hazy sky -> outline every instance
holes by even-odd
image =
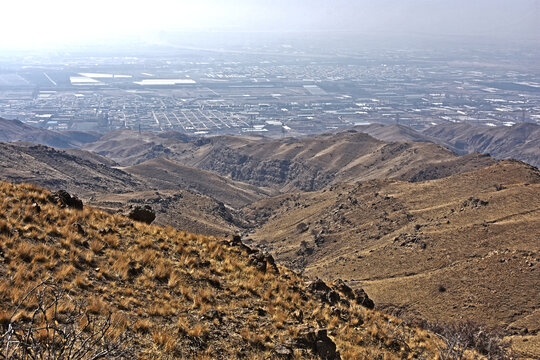
[[[0,48],[20,48],[47,47],[66,44],[104,41],[129,36],[150,39],[159,31],[199,31],[216,30],[239,31],[351,31],[373,34],[409,34],[427,36],[450,35],[467,35],[498,39],[540,39],[540,0],[301,0],[90,0],[3,0],[0,9]]]

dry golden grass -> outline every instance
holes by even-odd
[[[226,244],[221,239],[190,234],[175,229],[137,223],[118,215],[112,215],[87,207],[82,211],[60,208],[47,200],[48,192],[30,185],[0,184],[0,301],[0,327],[4,326],[14,308],[37,282],[49,277],[65,289],[71,298],[85,301],[88,313],[99,315],[114,314],[121,326],[115,329],[116,335],[123,331],[134,334],[135,343],[131,344],[143,359],[195,358],[226,359],[242,357],[253,359],[273,358],[273,347],[294,340],[302,326],[325,327],[345,360],[379,355],[386,359],[409,358],[437,358],[441,344],[436,338],[425,331],[404,326],[395,327],[398,321],[387,316],[355,305],[338,304],[333,307],[348,312],[350,320],[342,320],[331,306],[322,303],[305,290],[304,279],[284,268],[280,268],[280,275],[271,271],[264,273],[249,264],[248,254],[242,249]],[[308,349],[294,349],[295,359],[310,359],[315,357]],[[17,321],[27,321],[32,303],[18,309]],[[301,322],[291,314],[300,309],[305,313]],[[42,210],[37,216],[31,205],[36,201]],[[85,232],[78,232],[75,224],[80,225]],[[99,229],[111,229],[106,234]]]

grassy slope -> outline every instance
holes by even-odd
[[[128,219],[86,207],[81,211],[61,208],[47,200],[48,191],[33,186],[0,183],[0,310],[0,324],[5,324],[9,313],[34,284],[47,277],[52,277],[74,299],[86,299],[88,310],[95,314],[113,312],[121,326],[115,331],[124,331],[133,335],[133,342],[129,344],[141,358],[153,359],[168,358],[215,358],[228,359],[243,356],[251,359],[273,357],[275,347],[295,338],[303,326],[326,327],[344,359],[372,358],[383,353],[385,359],[413,358],[438,359],[439,340],[425,331],[402,326],[392,317],[354,305],[347,308],[342,304],[331,307],[322,303],[307,291],[302,278],[280,266],[279,274],[271,270],[262,273],[249,263],[246,250],[215,238],[195,235],[172,229],[132,222]],[[310,352],[295,348],[295,358],[313,358]],[[29,317],[27,305],[20,308],[17,318],[21,321]],[[303,320],[292,315],[296,310],[303,310]],[[220,316],[213,318],[207,316],[210,310],[216,310]]]
[[[539,235],[540,189],[540,173],[534,167],[513,161],[504,161],[486,168],[441,179],[417,183],[394,181],[375,181],[363,184],[337,186],[318,192],[283,196],[261,201],[246,210],[246,219],[255,218],[265,213],[270,216],[268,222],[252,235],[255,242],[271,251],[278,260],[304,271],[306,275],[330,280],[342,278],[366,289],[380,307],[397,307],[418,317],[438,321],[472,319],[518,332],[527,327],[530,336],[539,333],[538,318],[540,279],[538,275],[540,263]],[[540,347],[526,352],[540,354]]]

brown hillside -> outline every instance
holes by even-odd
[[[445,356],[441,340],[432,334],[406,326],[396,318],[363,308],[343,286],[326,298],[332,305],[322,301],[315,289],[324,288],[321,284],[309,290],[300,277],[282,267],[274,268],[270,258],[255,254],[249,257],[249,249],[237,243],[134,222],[117,215],[112,215],[86,207],[82,210],[63,208],[53,202],[47,191],[31,186],[0,183],[0,328],[0,349],[7,352],[5,334],[13,334],[34,324],[32,341],[33,347],[24,347],[21,351],[39,350],[39,344],[48,341],[55,345],[41,351],[55,351],[62,343],[60,337],[50,340],[77,309],[73,304],[81,303],[82,311],[87,314],[74,324],[77,336],[83,337],[90,332],[78,333],[77,327],[84,327],[94,319],[106,319],[111,312],[114,326],[97,345],[101,347],[120,339],[120,349],[126,351],[125,358],[167,359],[176,358],[221,359],[244,358],[254,359],[271,358],[335,358],[334,343],[343,359],[377,358],[392,359],[414,358],[437,359]],[[46,303],[50,297],[38,298],[40,287],[33,288],[45,278],[66,295],[53,307],[42,313],[32,311],[40,304]],[[324,327],[328,332],[315,330]],[[474,354],[466,353],[468,359]]]
[[[155,160],[154,166],[143,164],[131,174],[119,168],[115,162],[91,152],[75,149],[61,150],[29,143],[0,144],[0,180],[22,183],[26,182],[49,187],[55,190],[63,189],[77,194],[84,200],[96,206],[107,209],[113,212],[133,205],[150,204],[157,213],[157,223],[171,225],[194,232],[212,235],[223,235],[237,232],[237,226],[241,223],[234,209],[222,202],[224,201],[239,207],[250,201],[262,198],[266,192],[250,185],[238,183],[201,170],[181,166],[165,160],[167,166],[159,168],[160,160]],[[201,194],[204,192],[215,195],[217,199]],[[164,180],[159,182],[161,175]]]
[[[441,140],[442,139],[435,138],[404,125],[394,124],[387,125],[374,123],[369,125],[360,125],[352,127],[352,129],[365,133],[379,140],[387,142],[401,142],[405,141],[422,142],[431,142],[436,143],[454,152],[457,152],[455,148],[448,143]]]
[[[207,196],[185,190],[155,190],[113,194],[98,194],[94,196],[89,204],[114,213],[132,206],[143,205],[150,205],[156,213],[155,224],[172,226],[178,229],[184,229],[201,234],[216,236],[223,236],[238,233],[240,228],[246,226],[240,214],[235,209]]]
[[[0,180],[18,183],[26,182],[55,189],[63,188],[76,193],[83,197],[97,193],[110,192],[125,192],[143,189],[143,184],[138,180],[126,172],[113,168],[107,165],[108,160],[94,154],[86,152],[69,150],[65,151],[56,149],[41,145],[18,143],[0,143]]]
[[[96,141],[100,137],[97,133],[85,132],[62,132],[52,131],[31,126],[17,120],[9,120],[0,118],[0,142],[4,142],[27,141],[55,147],[64,148],[78,147],[83,143]]]
[[[253,186],[229,179],[208,171],[201,170],[183,165],[175,161],[162,158],[150,160],[134,166],[121,169],[142,179],[141,180],[156,188],[164,190],[189,189],[211,197],[216,200],[232,206],[238,208],[268,196],[273,193]]]
[[[424,135],[438,139],[437,142],[444,142],[451,145],[460,153],[477,152],[488,153],[495,158],[504,159],[514,158],[526,162],[535,166],[540,166],[540,125],[531,123],[522,123],[509,127],[504,126],[496,127],[489,127],[477,126],[465,123],[459,124],[448,124],[435,126],[427,129],[423,132]]]
[[[419,180],[420,174],[426,166],[446,163],[446,174],[454,174],[462,169],[453,167],[457,156],[448,150],[432,143],[415,143],[411,142],[387,143],[375,139],[365,134],[354,131],[323,135],[299,139],[276,139],[223,136],[190,140],[160,137],[156,134],[123,131],[106,135],[96,143],[86,145],[87,149],[108,157],[124,165],[136,164],[151,158],[161,157],[171,159],[191,167],[212,171],[220,175],[261,187],[270,187],[284,192],[298,190],[309,191],[321,189],[331,184],[387,178],[395,178],[409,180],[413,178]],[[486,157],[477,160],[486,166],[494,162]]]
[[[436,180],[414,183],[391,180],[367,182],[363,184],[334,186],[326,190],[310,193],[286,195],[261,201],[246,209],[246,218],[256,222],[268,221],[251,235],[255,243],[273,253],[277,259],[311,277],[317,276],[330,280],[342,278],[366,289],[380,308],[399,309],[414,317],[438,321],[470,319],[496,326],[503,326],[511,332],[519,333],[527,327],[528,336],[538,336],[540,329],[537,322],[540,305],[540,176],[538,169],[516,161],[503,161],[489,167]],[[540,346],[526,351],[540,357]]]

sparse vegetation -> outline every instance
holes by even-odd
[[[312,294],[298,275],[280,266],[275,269],[269,264],[254,263],[252,259],[267,259],[263,256],[250,259],[247,248],[218,239],[131,221],[126,218],[86,207],[81,210],[62,208],[48,200],[48,192],[30,185],[0,184],[1,225],[0,245],[0,324],[3,330],[1,353],[21,355],[26,351],[36,352],[45,349],[57,349],[59,334],[71,334],[65,346],[79,346],[87,349],[89,344],[94,344],[91,351],[110,350],[104,357],[123,354],[126,349],[115,345],[127,345],[134,357],[145,359],[193,358],[228,359],[243,357],[252,359],[277,357],[276,353],[287,353],[297,359],[321,356],[313,342],[324,341],[331,354],[333,345],[344,359],[373,358],[397,359],[416,358],[434,359],[440,356],[445,342],[428,332],[401,324],[398,319],[363,307],[353,302],[326,303]],[[19,353],[12,353],[5,345],[15,336],[19,336]],[[22,221],[33,208],[26,205],[37,203],[41,210],[26,223]],[[40,292],[42,278],[49,278],[46,284],[55,284],[49,291]],[[468,350],[464,353],[465,359],[478,356]],[[80,358],[93,358],[88,351]]]
[[[463,322],[446,323],[442,324],[424,323],[423,327],[437,334],[444,342],[444,346],[441,350],[441,359],[456,360],[464,358],[464,354],[467,350],[471,350],[485,356],[489,359],[496,360],[513,359],[514,357],[511,350],[509,341],[504,340],[504,331],[491,329],[472,321],[461,321]]]
[[[119,318],[114,319],[110,313],[103,316],[94,316],[89,313],[83,303],[72,301],[65,292],[50,281],[42,281],[27,292],[9,316],[5,310],[0,313],[0,359],[18,359],[22,360],[31,359],[60,359],[73,360],[127,358],[133,356],[124,322]]]

